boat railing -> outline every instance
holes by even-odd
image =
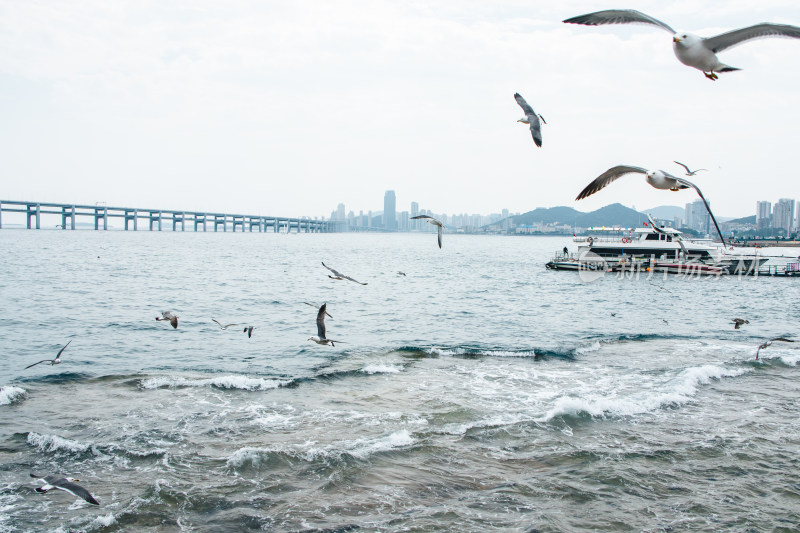
[[[572,242],[589,244],[604,243],[618,243],[638,241],[638,237],[634,236],[633,237],[629,237],[622,235],[624,236],[612,237],[574,237]]]

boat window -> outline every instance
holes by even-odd
[[[649,235],[648,233],[645,240],[659,240],[659,235],[655,233],[650,233]]]

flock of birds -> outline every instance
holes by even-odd
[[[673,51],[680,62],[703,72],[706,77],[713,81],[718,79],[717,73],[733,71],[741,69],[721,63],[716,54],[731,47],[755,38],[775,36],[800,38],[800,27],[790,25],[763,23],[731,31],[705,39],[689,33],[677,32],[666,23],[638,11],[629,9],[613,9],[600,11],[566,19],[564,23],[594,26],[610,24],[648,24],[669,32],[673,37]],[[624,175],[643,174],[648,184],[658,189],[675,191],[688,188],[694,189],[705,204],[721,238],[722,234],[704,196],[698,187],[684,178],[677,177],[663,170],[648,170],[637,166],[618,165],[604,172],[583,189],[576,200],[588,197]],[[34,490],[43,494],[55,488],[73,494],[94,505],[100,504],[86,489],[75,483],[77,479],[55,475],[42,476],[31,473],[31,477],[38,479],[44,484]],[[524,113],[524,117],[517,121],[528,125],[534,142],[538,148],[542,146],[542,123],[547,124],[543,116],[536,112],[518,92],[513,96]],[[318,344],[334,346],[337,341],[326,336],[325,316],[331,317],[324,302],[318,309],[316,317],[317,335],[307,339]],[[443,222],[427,215],[421,215],[410,218],[425,221],[437,227],[437,246],[442,247]],[[28,369],[41,363],[60,364],[62,354],[72,341],[68,341],[59,351],[54,359],[43,359],[24,368]],[[322,262],[323,266],[333,274],[327,277],[336,280],[346,280],[363,285],[367,285],[337,271]],[[170,311],[163,311],[156,321],[166,321],[177,330],[179,317]],[[774,337],[759,345],[756,354],[757,361],[761,351],[776,342],[795,342],[785,337]],[[693,176],[704,169],[691,170],[684,163],[674,162],[684,168],[687,176]],[[211,318],[222,330],[241,325],[236,323],[225,324]],[[750,322],[737,317],[733,321],[735,330]],[[244,325],[243,331],[250,338],[256,328],[251,325]],[[304,303],[316,308],[314,304]],[[397,274],[405,276],[403,272]]]

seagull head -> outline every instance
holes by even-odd
[[[676,33],[673,37],[673,42],[675,46],[679,46],[688,48],[693,46],[701,41],[701,38],[693,34],[687,33]]]

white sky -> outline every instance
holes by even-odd
[[[398,210],[408,210],[411,200],[438,213],[524,212],[539,206],[568,205],[585,212],[616,201],[641,209],[666,204],[681,205],[697,199],[693,192],[658,192],[635,177],[626,177],[587,200],[573,201],[578,192],[605,169],[620,163],[679,172],[672,159],[713,170],[694,177],[720,217],[754,215],[756,199],[800,198],[797,169],[800,79],[800,40],[770,39],[752,41],[719,54],[723,62],[743,69],[711,81],[674,58],[669,34],[654,27],[635,25],[590,27],[562,24],[564,18],[611,7],[634,7],[681,30],[707,36],[760,22],[800,24],[800,4],[797,0],[631,1],[625,6],[590,0],[272,1],[56,1],[7,0],[0,3],[0,199],[48,201],[289,216],[328,216],[340,201],[355,212],[382,209],[385,189],[396,190]],[[518,91],[550,123],[543,127],[544,148],[535,148],[513,96]]]

